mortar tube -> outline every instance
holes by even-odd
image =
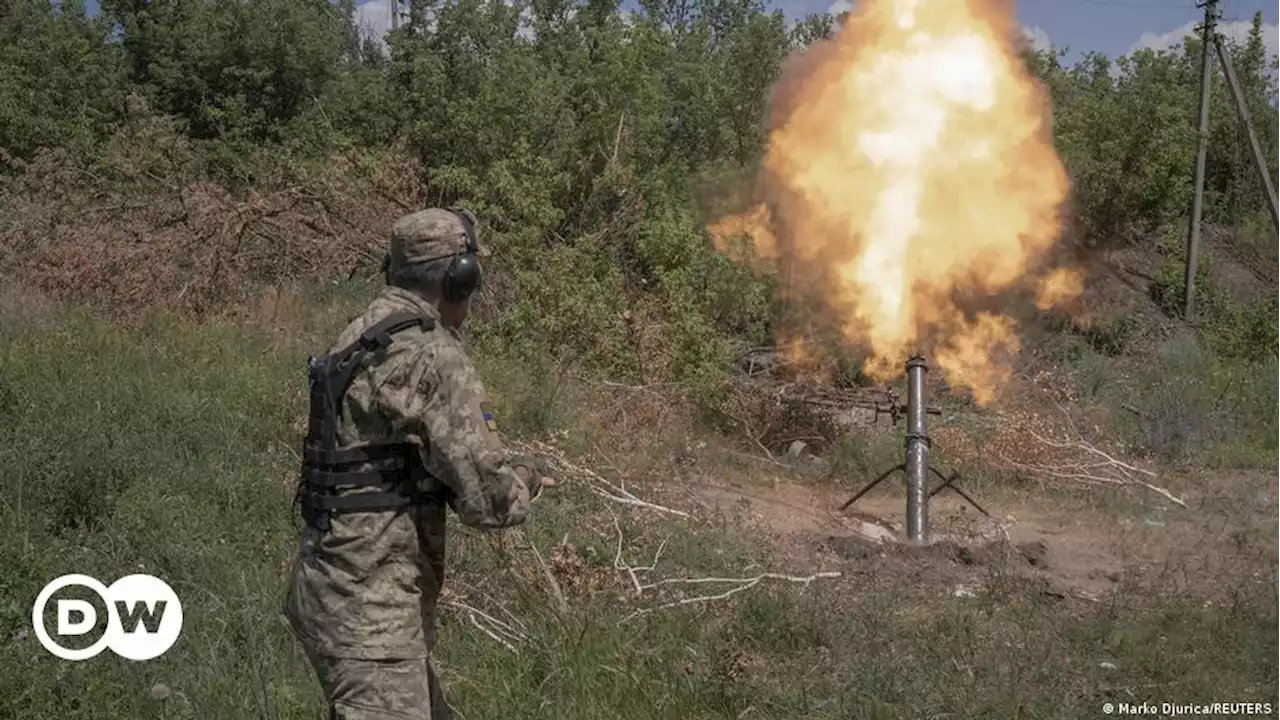
[[[930,440],[927,436],[924,379],[927,366],[922,356],[914,356],[906,362],[908,384],[906,450],[905,466],[907,479],[907,539],[910,543],[921,545],[928,543],[928,491],[927,484]]]

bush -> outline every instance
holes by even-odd
[[[1163,244],[1165,257],[1148,289],[1148,294],[1158,308],[1171,317],[1184,317],[1186,286],[1185,280],[1186,256],[1185,249],[1170,235],[1166,235]],[[1212,305],[1216,298],[1210,279],[1210,273],[1213,263],[1212,253],[1202,247],[1197,258],[1195,298],[1195,306],[1203,311],[1206,305]]]
[[[1271,297],[1245,304],[1238,303],[1227,297],[1215,297],[1211,307],[1205,333],[1209,346],[1217,353],[1223,357],[1262,362],[1275,359],[1280,351],[1280,319],[1277,312],[1278,297],[1273,293]]]
[[[1114,357],[1124,353],[1137,327],[1137,321],[1132,314],[1122,314],[1091,323],[1080,332],[1088,345],[1103,355]]]
[[[1128,405],[1141,412],[1137,416],[1118,407],[1115,416],[1132,418],[1133,441],[1136,446],[1166,461],[1184,461],[1195,455],[1198,461],[1227,466],[1274,466],[1277,449],[1277,408],[1280,398],[1275,380],[1280,367],[1274,356],[1262,362],[1247,362],[1219,357],[1191,337],[1162,345],[1153,362],[1146,365],[1134,378],[1133,395]]]

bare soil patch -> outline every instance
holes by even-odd
[[[966,595],[999,573],[1010,573],[1041,583],[1048,595],[1102,603],[1123,592],[1186,592],[1211,602],[1248,583],[1274,582],[1275,574],[1264,570],[1276,566],[1276,514],[1274,501],[1261,503],[1268,481],[1257,473],[1231,484],[1231,495],[1252,494],[1252,507],[1206,501],[1192,508],[1134,506],[1129,512],[1056,508],[1051,492],[1040,501],[979,498],[993,515],[983,516],[958,497],[942,494],[930,501],[931,544],[917,548],[901,543],[906,495],[890,482],[841,513],[840,508],[851,494],[846,489],[801,484],[778,478],[769,483],[746,479],[706,481],[692,491],[705,511],[722,522],[757,535],[792,572],[837,569],[850,576],[879,584],[889,581],[905,590]],[[1216,497],[1212,483],[1200,483],[1206,498]]]

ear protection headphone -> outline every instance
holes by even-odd
[[[478,257],[478,244],[474,226],[469,216],[460,208],[448,208],[462,223],[467,240],[467,244],[463,251],[454,255],[444,279],[442,289],[443,300],[453,303],[463,303],[482,285],[482,272]]]

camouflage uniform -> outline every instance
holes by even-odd
[[[435,640],[436,605],[444,575],[446,506],[451,506],[466,526],[495,530],[523,522],[530,504],[529,484],[538,478],[535,469],[508,456],[484,410],[485,391],[455,331],[440,326],[437,308],[412,291],[388,286],[342,334],[331,352],[351,344],[366,328],[391,315],[405,312],[426,315],[438,321],[431,331],[417,327],[398,333],[388,351],[373,356],[357,374],[345,396],[339,434],[342,449],[391,440],[418,444],[428,474],[419,490],[438,499],[401,511],[353,512],[334,515],[327,533],[305,525],[289,585],[284,613],[319,676],[334,717],[343,720],[438,720],[453,716],[444,701],[429,659]],[[389,266],[452,253],[463,244],[461,223],[444,211],[430,209],[402,219],[393,230]]]

